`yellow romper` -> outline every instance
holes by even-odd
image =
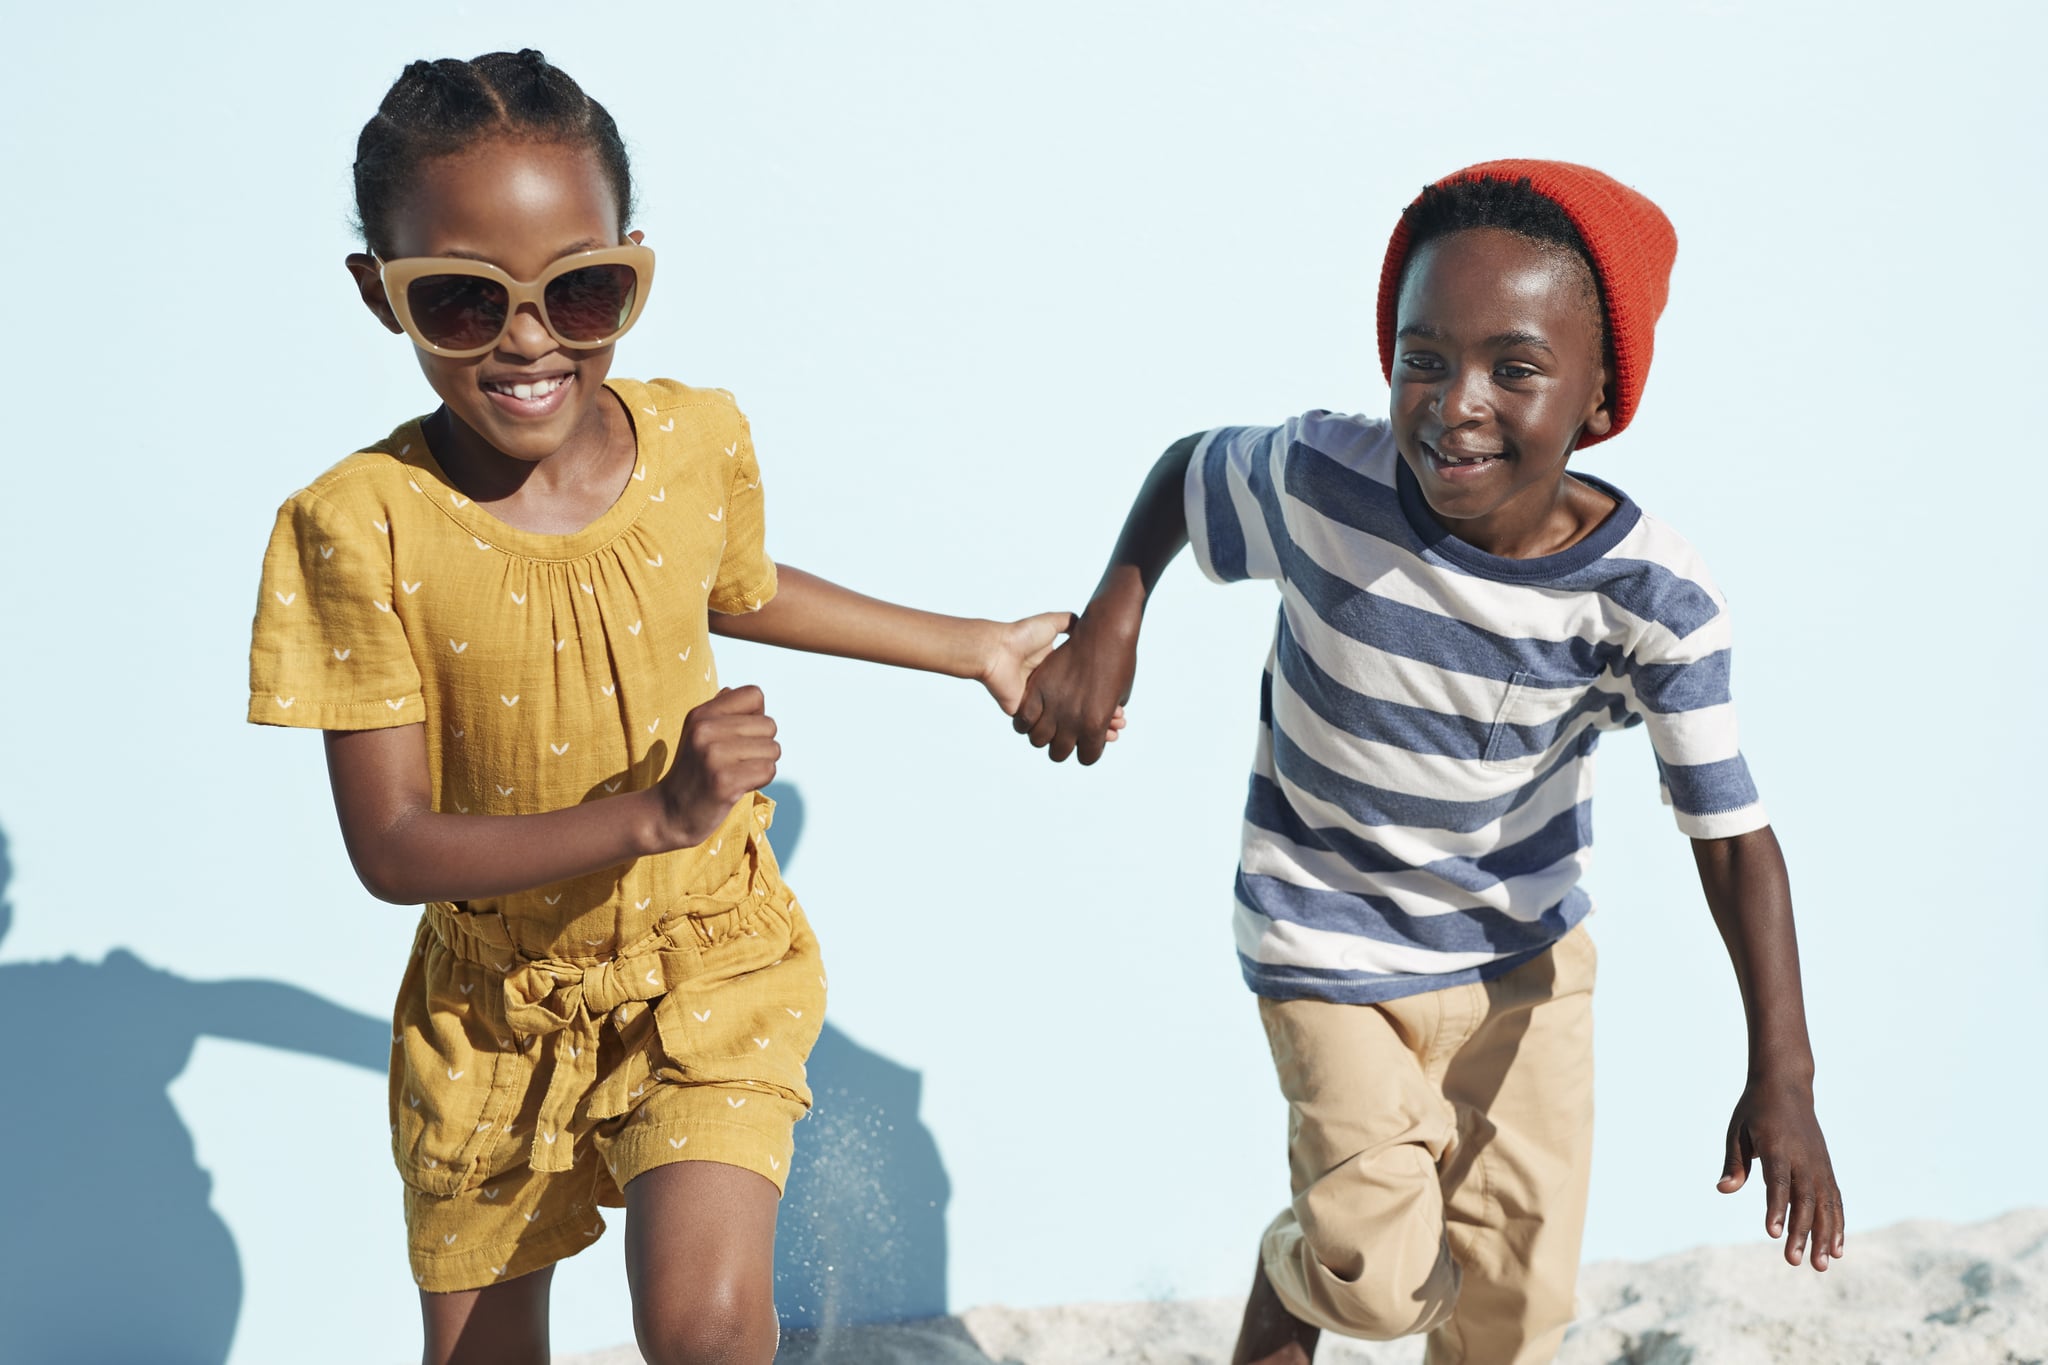
[[[638,462],[623,494],[596,522],[569,536],[526,532],[497,521],[447,482],[415,421],[334,467],[282,506],[267,552],[251,650],[251,722],[343,731],[423,723],[436,811],[481,814],[540,813],[653,786],[667,769],[688,712],[717,692],[706,613],[755,610],[776,592],[776,568],[764,551],[761,481],[745,418],[724,391],[610,380],[636,427]],[[475,1288],[544,1267],[589,1245],[635,1175],[669,1162],[710,1159],[755,1171],[782,1188],[792,1151],[792,1127],[810,1105],[803,1064],[821,1028],[826,982],[814,936],[781,877],[765,836],[773,803],[755,794],[704,844],[501,898],[426,906],[395,1008],[389,1109],[415,1279],[430,1292]]]

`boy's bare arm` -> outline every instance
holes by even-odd
[[[1786,1261],[1799,1265],[1810,1241],[1812,1267],[1820,1271],[1844,1252],[1845,1228],[1842,1200],[1813,1105],[1814,1064],[1806,1024],[1788,875],[1775,834],[1767,827],[1730,838],[1692,841],[1703,889],[1734,966],[1744,1006],[1749,1038],[1748,1080],[1729,1124],[1721,1191],[1732,1194],[1746,1183],[1752,1159],[1761,1160],[1766,1196],[1766,1229],[1773,1238],[1784,1234]]]
[[[781,751],[758,688],[727,689],[693,710],[682,725],[675,761],[657,786],[542,813],[494,815],[436,811],[431,789],[423,725],[325,734],[330,780],[347,851],[362,883],[376,898],[399,904],[468,900],[521,892],[658,853],[695,846],[711,836],[740,797],[772,781]]]
[[[1100,759],[1112,717],[1129,696],[1135,673],[1137,643],[1146,602],[1168,564],[1189,541],[1183,490],[1197,435],[1190,435],[1172,444],[1154,465],[1133,504],[1108,565],[1086,610],[1073,624],[1068,638],[1030,677],[1015,716],[1014,727],[1057,763],[1077,751],[1084,766]]]

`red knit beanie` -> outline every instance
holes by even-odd
[[[1534,191],[1561,206],[1588,246],[1602,296],[1615,369],[1611,394],[1612,426],[1605,436],[1584,436],[1581,447],[1620,433],[1630,422],[1638,406],[1652,358],[1654,326],[1664,308],[1678,240],[1670,222],[1651,200],[1598,171],[1568,162],[1509,158],[1477,164],[1444,177],[1436,186],[1474,180],[1529,181]],[[1383,263],[1378,299],[1378,333],[1383,372],[1391,384],[1401,271],[1411,248],[1406,218],[1396,224]]]

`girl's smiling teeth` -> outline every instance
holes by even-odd
[[[522,401],[547,397],[572,380],[574,375],[563,374],[530,381],[519,382],[487,380],[481,384],[487,391],[506,395]]]
[[[515,420],[536,421],[552,419],[570,400],[575,375],[574,371],[531,378],[502,378],[481,380],[480,386],[489,404],[500,413]]]

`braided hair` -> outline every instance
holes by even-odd
[[[425,162],[460,151],[489,136],[584,144],[598,156],[616,197],[620,225],[629,221],[632,201],[630,169],[625,145],[610,114],[569,76],[533,48],[514,52],[494,52],[466,61],[450,58],[414,61],[400,74],[359,136],[353,170],[357,225],[370,252],[381,257],[389,253],[389,217]]]
[[[1589,302],[1597,317],[1602,355],[1610,354],[1606,312],[1597,269],[1583,236],[1562,207],[1535,189],[1529,177],[1512,180],[1493,178],[1454,181],[1426,186],[1417,200],[1402,212],[1410,241],[1402,269],[1402,284],[1422,248],[1429,242],[1471,228],[1495,228],[1571,254],[1583,263],[1591,288]]]

